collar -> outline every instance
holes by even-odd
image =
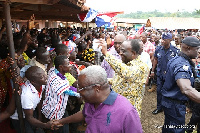
[[[40,98],[42,93],[43,87],[43,86],[40,87],[40,91],[37,91],[35,87],[31,84],[29,80],[28,79],[24,85],[27,86],[27,84],[30,88],[32,93],[38,93],[39,98]]]
[[[111,91],[109,95],[105,101],[104,100],[103,104],[112,105],[113,105],[118,95],[118,94],[111,89]]]
[[[38,93],[40,99],[42,92],[42,85],[40,88],[40,91]]]
[[[129,66],[131,66],[131,64],[136,64],[134,63],[140,60],[141,60],[141,55],[137,55],[139,56],[135,59],[134,59],[126,64]]]
[[[170,44],[170,48],[169,46],[168,50],[171,50],[172,48],[171,42]],[[164,46],[163,45],[161,49],[164,50]]]
[[[26,65],[20,69],[20,72],[24,72],[25,73],[28,68],[32,66],[29,65]]]

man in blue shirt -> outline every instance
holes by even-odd
[[[157,76],[157,109],[156,109],[151,113],[155,114],[159,114],[157,113],[162,112],[161,101],[162,98],[161,89],[165,80],[167,65],[168,61],[174,57],[178,54],[179,50],[170,43],[172,39],[172,34],[170,33],[164,33],[162,36],[162,42],[161,40],[162,46],[158,46],[155,51],[152,70],[150,75],[153,79],[155,70],[156,68],[157,72],[156,74]],[[157,69],[156,67],[157,65]]]
[[[162,131],[164,133],[185,133],[185,128],[190,128],[185,126],[185,118],[186,108],[185,103],[190,99],[196,102],[200,103],[200,93],[194,88],[193,88],[195,76],[195,70],[194,68],[195,66],[191,59],[193,59],[197,57],[200,44],[200,42],[197,38],[193,37],[186,37],[182,42],[181,47],[181,51],[178,56],[175,57],[169,61],[167,67],[167,71],[165,81],[161,91],[162,95],[162,100],[161,104],[164,111],[165,117],[164,125]]]

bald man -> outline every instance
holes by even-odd
[[[119,55],[120,51],[120,47],[122,43],[126,40],[125,36],[123,34],[119,34],[115,36],[114,41],[114,45],[110,48],[108,52],[112,55],[117,59],[121,60],[121,56]],[[113,78],[113,77],[115,73],[114,71],[106,60],[104,59],[101,65],[105,70],[107,74],[107,78]]]
[[[40,108],[39,105],[41,105],[41,101],[43,88],[44,88],[47,83],[47,75],[46,75],[44,70],[41,68],[37,66],[33,66],[29,68],[28,68],[26,72],[25,71],[25,76],[28,80],[25,83],[25,84],[20,87],[22,88],[21,101],[22,107],[25,120],[25,128],[26,132],[28,132],[36,130],[36,128],[50,128],[50,123],[44,123],[34,117],[34,113],[33,113],[36,108],[36,107]],[[21,133],[20,128],[17,111],[15,111],[15,113],[11,116],[13,125],[17,133]],[[38,114],[41,114],[41,109],[38,109]]]

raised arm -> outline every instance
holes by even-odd
[[[90,34],[92,34],[92,32],[91,31],[87,31],[84,35],[75,41],[75,44],[77,44],[83,40],[84,38]]]

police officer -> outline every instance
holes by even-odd
[[[198,49],[200,45],[200,41],[195,37],[187,37],[182,41],[181,48],[181,52],[175,57],[169,61],[167,67],[167,71],[165,81],[161,92],[163,97],[162,98],[162,102],[161,102],[165,117],[164,125],[162,129],[162,133],[185,133],[185,128],[189,128],[190,127],[185,127],[185,119],[186,107],[185,103],[187,102],[189,98],[194,101],[200,103],[200,93],[194,88],[193,88],[195,76],[195,66],[191,59],[193,59],[197,57],[198,53]]]
[[[161,93],[161,89],[163,85],[165,78],[167,66],[168,61],[173,58],[177,55],[179,51],[175,46],[171,45],[172,35],[171,33],[165,33],[162,35],[161,46],[158,46],[155,51],[153,65],[150,77],[154,78],[153,77],[155,76],[154,71],[155,73],[155,69],[157,69],[157,101],[157,109],[156,109],[151,113],[156,114],[162,112],[161,101],[162,97]],[[157,65],[157,68],[156,67]]]

